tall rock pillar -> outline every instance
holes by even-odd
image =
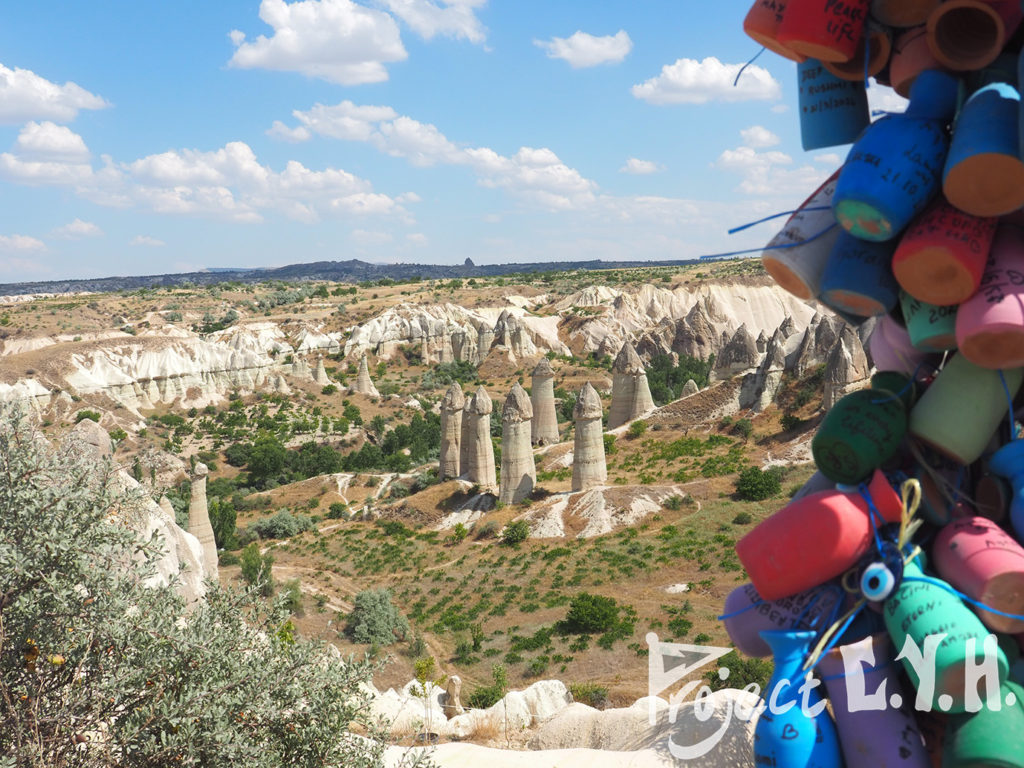
[[[615,359],[612,369],[613,376],[612,399],[607,428],[613,429],[637,419],[655,407],[651,396],[644,366],[631,342],[626,341]]]
[[[326,372],[324,361],[322,355],[318,356],[317,363],[313,376],[314,382],[322,386],[329,385],[331,382]]]
[[[352,391],[367,395],[373,397],[379,397],[379,393],[370,377],[367,359],[365,355],[360,360],[356,381],[352,389]]]
[[[572,491],[584,491],[594,487],[605,485],[607,481],[607,469],[605,457],[602,420],[603,414],[600,396],[588,381],[580,392],[574,410],[575,428],[572,485]]]
[[[217,581],[218,575],[218,557],[214,534],[209,516],[206,489],[208,470],[207,465],[198,462],[195,466],[191,483],[191,494],[189,510],[189,532],[198,539],[202,549],[202,555],[207,577]]]
[[[461,417],[460,442],[459,449],[459,462],[460,476],[467,476],[470,470],[470,454],[472,450],[475,425],[472,415],[472,404],[473,396],[464,397],[464,404]]]
[[[532,372],[531,391],[530,397],[533,413],[531,425],[531,442],[535,445],[550,445],[559,442],[559,434],[554,395],[553,381],[554,375],[550,362],[543,357]]]
[[[472,427],[470,445],[468,455],[469,462],[468,479],[479,486],[482,491],[492,491],[497,486],[493,448],[490,431],[490,415],[492,411],[492,401],[481,385],[473,396],[470,408]]]
[[[507,504],[517,503],[530,495],[536,482],[536,473],[530,437],[533,411],[529,398],[520,384],[516,382],[506,399],[502,414],[502,459],[499,498],[500,502]]]
[[[441,480],[458,477],[461,471],[461,460],[460,451],[462,435],[462,423],[465,400],[460,384],[453,381],[448,389],[440,407],[440,422],[441,434],[439,476]]]

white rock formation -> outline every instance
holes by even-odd
[[[492,411],[492,402],[485,389],[480,385],[473,396],[470,408],[472,428],[468,458],[468,480],[479,486],[481,490],[490,491],[495,489],[497,485],[493,448],[490,431],[490,415]]]
[[[461,446],[463,409],[465,405],[465,398],[459,383],[453,380],[440,405],[440,426],[441,434],[439,472],[439,476],[442,481],[451,478],[459,477],[461,473]]]
[[[465,476],[469,474],[470,460],[470,454],[473,444],[473,438],[475,431],[475,422],[472,415],[472,396],[464,397],[464,402],[461,420],[459,455],[459,462],[460,476]]]
[[[857,333],[851,326],[844,324],[841,329],[839,337],[829,354],[826,366],[823,400],[823,408],[828,410],[848,392],[867,385],[870,375],[870,367],[861,341]]]
[[[553,383],[554,373],[547,358],[542,358],[533,371],[531,377],[531,389],[530,398],[533,411],[533,416],[531,424],[531,442],[535,445],[549,445],[559,442],[559,432],[555,404]]]
[[[321,386],[332,384],[326,372],[324,361],[322,356],[318,356],[317,360],[317,364],[313,374],[313,379],[315,383]]]
[[[218,557],[214,534],[209,516],[206,488],[208,469],[204,463],[197,463],[193,471],[193,478],[191,482],[191,496],[189,510],[189,532],[198,539],[202,550],[204,571],[207,576],[215,580],[218,578]]]
[[[499,316],[494,328],[494,339],[491,347],[506,350],[510,360],[514,361],[518,358],[537,354],[537,348],[518,316],[508,309],[504,309]]]
[[[697,393],[700,391],[699,387],[693,379],[688,379],[681,392],[681,397],[684,398]]]
[[[575,431],[573,456],[572,491],[577,492],[605,485],[607,481],[607,471],[603,435],[603,411],[600,398],[591,384],[587,382],[580,391],[574,409]]]
[[[380,397],[379,393],[370,377],[367,359],[365,355],[359,359],[360,361],[356,380],[349,391],[366,395],[372,397]]]
[[[461,678],[457,675],[450,675],[447,680],[443,710],[445,716],[450,718],[456,716],[464,714],[465,710],[461,702],[461,693],[462,683]]]
[[[655,407],[650,391],[644,366],[631,342],[626,341],[614,361],[612,370],[613,376],[612,399],[609,415],[608,428],[613,429],[638,419]]]
[[[314,380],[313,371],[306,359],[301,357],[294,357],[290,372],[293,377],[297,379],[308,380]]]
[[[536,472],[531,443],[531,423],[533,412],[530,400],[522,386],[516,381],[506,399],[502,414],[502,460],[500,482],[499,501],[505,504],[514,504],[528,497],[536,484]]]

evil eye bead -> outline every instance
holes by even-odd
[[[875,562],[866,567],[861,577],[860,586],[861,592],[868,601],[875,602],[882,602],[891,595],[896,585],[896,577],[886,564],[881,562]]]

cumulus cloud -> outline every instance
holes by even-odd
[[[653,162],[630,157],[624,166],[619,169],[619,172],[634,175],[648,175],[656,173],[663,169],[662,167]]]
[[[435,126],[404,116],[385,106],[358,106],[348,100],[334,106],[316,105],[310,110],[292,112],[299,125],[292,127],[276,122],[270,133],[287,139],[301,129],[315,135],[344,140],[369,142],[385,154],[406,159],[416,166],[457,165],[471,167],[481,185],[493,188],[503,188],[520,197],[552,209],[576,208],[593,200],[597,185],[563,163],[551,149],[523,147],[515,155],[506,156],[486,147],[463,147],[451,141]]]
[[[782,141],[777,135],[760,125],[757,125],[741,130],[741,135],[746,146],[754,148],[765,148],[777,145]]]
[[[110,106],[105,100],[70,81],[60,85],[46,79],[27,69],[16,68],[12,69],[0,64],[0,124],[18,124],[37,119],[67,122],[74,120],[80,110],[87,109],[95,110]]]
[[[872,77],[870,81],[870,86],[867,90],[869,108],[873,114],[875,111],[901,113],[905,111],[909,101],[895,92],[891,87],[879,85]]]
[[[68,161],[85,161],[89,159],[90,153],[82,137],[65,126],[58,125],[50,121],[37,122],[31,121],[22,128],[16,140],[15,149],[19,154],[29,158]]]
[[[101,228],[92,222],[87,222],[75,217],[74,221],[53,230],[52,236],[63,239],[76,239],[101,236],[104,234]]]
[[[228,65],[244,69],[257,68],[296,72],[343,85],[355,85],[388,80],[386,64],[404,60],[407,56],[396,22],[388,13],[356,4],[350,0],[303,0],[289,4],[281,0],[261,0],[259,18],[274,30],[270,37],[262,35],[247,43],[244,33],[233,30],[230,37],[237,47]]]
[[[743,64],[724,64],[716,57],[708,57],[700,61],[687,58],[678,59],[675,63],[663,66],[660,74],[632,87],[631,92],[635,97],[656,105],[681,104],[701,104],[713,101],[734,102],[753,100],[775,100],[781,98],[781,86],[767,70],[755,65],[748,66],[734,87],[734,82]]]
[[[623,61],[632,49],[632,42],[625,30],[619,30],[616,34],[598,37],[579,31],[567,38],[554,37],[550,40],[534,40],[534,44],[546,51],[549,58],[563,59],[569,63],[572,68],[584,68]]]
[[[742,178],[737,190],[745,195],[762,196],[790,196],[811,191],[823,182],[830,172],[810,165],[793,167],[793,159],[788,154],[778,151],[758,152],[755,148],[744,146],[735,149],[725,150],[715,163],[718,168],[738,174]]]
[[[88,163],[34,160],[10,153],[0,153],[0,179],[32,186],[69,185],[81,184],[88,181],[93,175],[92,166]]]
[[[485,41],[486,31],[475,14],[475,10],[485,5],[487,0],[442,0],[435,2],[428,0],[381,0],[383,6],[409,26],[412,30],[428,41],[438,35],[459,39],[465,39],[473,43],[481,43]]]
[[[33,252],[45,250],[46,246],[43,242],[36,238],[25,235],[16,234],[14,235],[0,235],[0,252],[16,253],[17,252]]]
[[[129,241],[129,246],[142,247],[162,247],[167,244],[163,241],[147,235],[137,235]]]

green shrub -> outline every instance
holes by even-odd
[[[348,505],[342,502],[334,502],[329,505],[327,516],[328,519],[346,519],[348,515]]]
[[[322,395],[330,395],[334,394],[339,390],[335,384],[327,384],[322,387],[321,392]]]
[[[525,520],[518,520],[507,524],[503,529],[501,535],[501,542],[506,545],[513,546],[525,541],[529,537],[530,531],[529,523]]]
[[[270,518],[261,518],[251,523],[248,528],[254,532],[262,539],[287,539],[313,528],[314,524],[311,518],[303,514],[292,514],[288,509],[283,509]]]
[[[784,431],[789,431],[797,428],[803,424],[804,420],[791,413],[784,413],[780,420],[781,426]]]
[[[615,454],[617,450],[615,443],[617,438],[614,434],[606,433],[603,436],[604,448],[606,456]]]
[[[648,425],[646,421],[638,420],[631,423],[626,435],[632,439],[640,438],[647,430]]]
[[[604,709],[608,704],[608,687],[595,683],[573,683],[568,686],[574,700],[597,709]]]
[[[564,632],[576,634],[590,634],[609,631],[614,628],[618,620],[619,608],[615,599],[609,597],[594,595],[585,592],[581,592],[572,598],[569,611],[562,626]]]
[[[749,524],[753,522],[753,518],[751,514],[747,512],[740,512],[735,515],[731,522],[736,525],[745,525]]]
[[[382,645],[389,645],[406,637],[409,632],[409,623],[392,603],[390,589],[372,589],[359,592],[355,597],[353,611],[349,615],[346,625],[346,632],[354,642],[362,644],[376,643]]]
[[[470,708],[479,709],[487,709],[498,703],[504,696],[508,690],[508,682],[506,670],[503,665],[493,665],[492,670],[492,684],[485,686],[478,686],[467,696],[466,703]]]
[[[781,492],[781,485],[779,473],[771,469],[764,471],[756,467],[748,467],[742,471],[737,479],[735,487],[737,497],[743,500],[754,501],[764,500],[777,495]]]
[[[718,659],[715,668],[706,672],[704,676],[710,688],[715,691],[727,688],[741,689],[752,683],[756,683],[763,692],[771,678],[773,670],[773,664],[769,659],[751,658],[743,656],[734,650]],[[722,668],[727,668],[729,673],[726,679],[722,679],[717,670]]]
[[[474,538],[479,540],[494,538],[498,535],[498,527],[496,521],[490,520],[474,526]]]
[[[98,412],[90,410],[82,410],[77,413],[75,419],[76,424],[85,419],[89,419],[99,424],[101,416]]]
[[[256,588],[262,596],[267,596],[273,594],[274,584],[272,573],[273,558],[269,553],[261,554],[258,542],[252,542],[242,550],[240,557],[241,569],[241,574],[246,583]]]

